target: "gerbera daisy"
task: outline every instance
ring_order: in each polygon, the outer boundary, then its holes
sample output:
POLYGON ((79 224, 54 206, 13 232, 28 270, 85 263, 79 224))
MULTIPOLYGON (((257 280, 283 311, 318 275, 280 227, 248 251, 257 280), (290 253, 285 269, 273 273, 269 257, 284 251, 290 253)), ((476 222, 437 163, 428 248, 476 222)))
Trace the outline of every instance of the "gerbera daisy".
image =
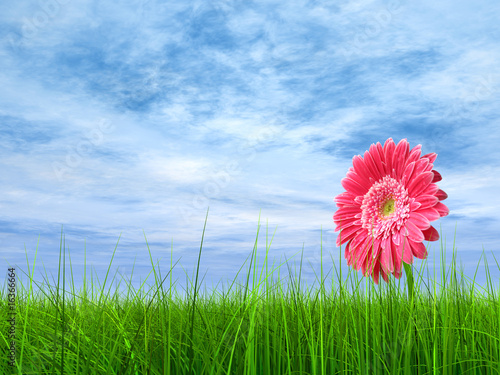
POLYGON ((423 240, 434 241, 439 240, 439 234, 430 222, 447 215, 450 211, 441 201, 447 198, 447 194, 434 184, 442 179, 441 175, 433 169, 433 163, 437 156, 436 152, 421 156, 421 145, 417 145, 411 150, 405 138, 396 145, 390 137, 382 147, 380 143, 370 145, 369 151, 364 152, 364 158, 359 155, 353 157, 353 165, 340 183, 347 190, 334 198, 338 208, 333 217, 336 227, 335 231, 340 231, 337 241, 337 246, 346 243, 345 256, 348 265, 352 265, 355 270, 361 269, 364 276, 372 276, 375 283, 378 284, 380 272, 387 283, 388 275, 392 274, 399 279, 402 274, 402 261, 408 264, 413 264, 413 256, 425 260, 427 253, 423 240))

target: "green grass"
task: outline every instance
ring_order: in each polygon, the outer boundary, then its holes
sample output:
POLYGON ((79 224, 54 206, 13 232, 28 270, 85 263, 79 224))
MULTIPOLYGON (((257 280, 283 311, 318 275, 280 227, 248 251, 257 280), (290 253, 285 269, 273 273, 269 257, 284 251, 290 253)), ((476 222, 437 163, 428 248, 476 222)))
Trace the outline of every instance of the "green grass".
MULTIPOLYGON (((109 274, 115 251, 111 259, 104 282, 85 280, 85 270, 82 290, 75 291, 72 270, 70 286, 65 283, 66 257, 62 231, 57 286, 39 285, 33 280, 35 262, 31 273, 28 266, 29 288, 17 283, 16 310, 17 368, 9 367, 7 357, 9 324, 7 320, 8 307, 6 287, 2 291, 0 330, 2 351, 1 374, 317 374, 500 374, 500 284, 495 294, 485 258, 485 270, 488 280, 486 293, 478 295, 474 286, 477 270, 473 281, 457 280, 455 249, 453 244, 453 261, 448 271, 443 268, 439 293, 435 278, 432 284, 422 278, 422 269, 415 273, 415 304, 399 288, 401 281, 393 277, 388 285, 382 279, 377 287, 370 278, 351 277, 351 266, 345 281, 332 260, 339 282, 326 287, 322 263, 318 289, 309 288, 301 279, 303 255, 302 251, 298 277, 296 269, 293 278, 288 262, 269 268, 267 259, 272 241, 266 232, 266 256, 261 271, 257 267, 257 244, 261 219, 248 266, 243 265, 226 291, 201 295, 198 274, 202 253, 204 226, 199 253, 195 282, 187 291, 186 298, 180 298, 172 281, 172 269, 178 264, 173 262, 171 248, 169 273, 164 274, 150 256, 154 286, 146 291, 144 282, 137 291, 128 280, 126 296, 111 291, 109 274), (277 274, 279 280, 283 264, 288 268, 289 284, 287 289, 272 277, 277 274), (237 284, 237 277, 245 269, 244 285, 237 284), (39 290, 35 295, 33 283, 39 290), (359 288, 364 283, 364 292, 359 288)), ((441 236, 441 260, 446 250, 441 236)))

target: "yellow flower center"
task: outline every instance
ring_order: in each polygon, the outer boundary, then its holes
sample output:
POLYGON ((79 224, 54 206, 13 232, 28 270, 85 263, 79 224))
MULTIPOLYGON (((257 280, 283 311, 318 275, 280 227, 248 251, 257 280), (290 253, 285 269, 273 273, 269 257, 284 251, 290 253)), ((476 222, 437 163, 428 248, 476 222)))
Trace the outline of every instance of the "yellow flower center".
POLYGON ((395 201, 395 200, 391 198, 385 203, 382 210, 382 214, 387 217, 388 216, 394 212, 396 208, 395 201))

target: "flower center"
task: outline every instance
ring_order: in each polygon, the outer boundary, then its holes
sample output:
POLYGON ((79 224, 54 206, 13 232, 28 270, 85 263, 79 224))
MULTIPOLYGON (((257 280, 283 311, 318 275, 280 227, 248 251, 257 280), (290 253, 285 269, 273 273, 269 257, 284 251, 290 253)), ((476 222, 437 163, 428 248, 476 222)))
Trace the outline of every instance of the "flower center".
POLYGON ((362 212, 361 216, 362 226, 366 229, 376 238, 385 238, 399 231, 409 217, 410 209, 410 204, 407 191, 403 185, 395 179, 389 176, 385 177, 372 185, 368 192, 364 195, 361 207, 362 212))
POLYGON ((384 216, 388 216, 394 212, 396 208, 394 199, 390 198, 384 205, 383 208, 382 213, 384 216))

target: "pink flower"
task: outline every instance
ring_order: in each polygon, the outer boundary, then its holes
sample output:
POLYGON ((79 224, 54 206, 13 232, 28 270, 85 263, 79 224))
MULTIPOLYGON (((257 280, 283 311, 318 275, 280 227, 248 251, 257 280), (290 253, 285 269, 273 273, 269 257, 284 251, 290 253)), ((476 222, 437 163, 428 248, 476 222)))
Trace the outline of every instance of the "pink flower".
POLYGON ((439 233, 429 223, 449 214, 449 209, 441 201, 447 198, 447 194, 434 183, 442 179, 441 175, 433 169, 433 163, 437 156, 436 152, 421 156, 421 144, 411 150, 405 138, 396 145, 390 137, 382 147, 380 143, 372 144, 362 159, 361 155, 353 156, 353 165, 340 183, 347 190, 334 198, 338 208, 333 217, 336 227, 335 231, 341 230, 337 240, 337 246, 346 243, 345 256, 348 265, 352 265, 355 270, 361 269, 364 276, 372 275, 374 282, 378 284, 380 271, 384 280, 388 283, 388 275, 392 273, 398 280, 402 274, 402 261, 408 264, 413 264, 413 256, 425 260, 427 253, 423 240, 434 241, 439 240, 439 233))

